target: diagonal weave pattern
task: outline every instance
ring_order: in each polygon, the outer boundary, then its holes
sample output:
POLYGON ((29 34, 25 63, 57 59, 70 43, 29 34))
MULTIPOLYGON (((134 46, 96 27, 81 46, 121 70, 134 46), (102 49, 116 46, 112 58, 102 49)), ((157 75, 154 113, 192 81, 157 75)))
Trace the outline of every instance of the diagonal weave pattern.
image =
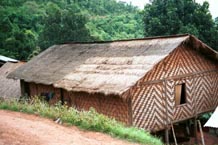
POLYGON ((181 46, 176 49, 167 57, 159 63, 140 80, 137 84, 138 88, 132 91, 133 97, 133 123, 135 126, 144 128, 151 131, 156 131, 164 128, 166 124, 171 122, 183 120, 187 118, 193 117, 197 112, 197 114, 214 109, 217 104, 218 106, 218 77, 217 72, 208 72, 206 71, 217 70, 217 65, 210 60, 206 58, 200 53, 188 47, 184 46, 181 46), (184 83, 186 84, 186 104, 175 106, 175 85, 179 84, 184 83), (154 81, 157 80, 161 80, 162 84, 158 83, 151 83, 151 85, 144 85, 149 81, 154 81), (162 80, 167 77, 166 81, 162 80), (154 100, 157 103, 153 103, 154 100), (166 117, 168 118, 166 123, 166 117), (161 99, 162 101, 158 100, 161 99), (141 108, 142 110, 138 109, 141 108))
POLYGON ((163 101, 162 98, 162 85, 160 84, 156 85, 147 85, 142 87, 144 88, 137 88, 135 94, 132 106, 133 112, 133 125, 138 127, 140 128, 147 129, 151 131, 156 131, 162 129, 163 129, 163 122, 164 110, 162 106, 163 101))

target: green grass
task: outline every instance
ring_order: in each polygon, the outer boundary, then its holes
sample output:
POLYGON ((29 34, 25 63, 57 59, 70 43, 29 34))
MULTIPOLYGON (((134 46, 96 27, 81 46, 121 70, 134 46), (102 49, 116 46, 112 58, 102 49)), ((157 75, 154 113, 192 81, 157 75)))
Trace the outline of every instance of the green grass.
POLYGON ((26 101, 19 102, 15 101, 1 101, 0 99, 0 109, 8 110, 27 113, 32 114, 37 114, 43 117, 54 119, 61 118, 64 124, 65 123, 69 125, 73 125, 77 126, 82 129, 101 132, 105 133, 118 138, 127 140, 133 142, 149 145, 160 145, 164 144, 160 141, 160 139, 154 137, 147 132, 144 131, 144 130, 132 127, 127 127, 121 123, 113 119, 107 117, 101 114, 99 114, 93 109, 92 108, 88 111, 79 111, 74 108, 70 107, 70 108, 64 105, 61 105, 60 103, 53 106, 49 106, 47 103, 40 101, 37 99, 33 101, 35 102, 29 103, 26 101))

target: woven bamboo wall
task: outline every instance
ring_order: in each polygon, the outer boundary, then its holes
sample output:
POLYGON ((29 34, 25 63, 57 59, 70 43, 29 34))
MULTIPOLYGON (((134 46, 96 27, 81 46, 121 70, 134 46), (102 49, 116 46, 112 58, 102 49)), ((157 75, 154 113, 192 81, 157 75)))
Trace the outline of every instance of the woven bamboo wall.
POLYGON ((56 89, 54 88, 50 85, 46 85, 31 83, 29 83, 30 92, 30 96, 40 96, 42 92, 43 93, 47 93, 52 92, 54 93, 54 97, 49 101, 49 104, 54 104, 58 102, 59 100, 60 102, 60 89, 56 89))
POLYGON ((164 120, 165 114, 163 106, 164 101, 163 96, 164 98, 162 91, 163 85, 161 84, 155 84, 153 85, 143 85, 145 86, 135 88, 135 91, 132 102, 133 102, 132 106, 133 114, 132 113, 133 119, 133 125, 138 127, 141 128, 152 131, 156 131, 160 130, 164 128, 164 120))
POLYGON ((213 72, 215 73, 207 73, 203 75, 200 75, 196 77, 196 92, 196 111, 197 113, 201 113, 206 111, 214 109, 217 105, 218 107, 218 72, 213 72))
POLYGON ((192 74, 194 73, 207 71, 212 70, 217 70, 218 68, 218 66, 210 60, 206 58, 198 52, 190 48, 186 47, 180 47, 176 49, 170 54, 170 55, 158 64, 139 81, 138 84, 142 84, 145 82, 151 81, 164 79, 165 78, 169 78, 173 76, 180 76, 188 74, 192 74))
POLYGON ((211 110, 215 108, 218 104, 218 66, 210 60, 206 58, 198 52, 191 49, 187 47, 181 47, 176 49, 166 58, 158 64, 144 77, 137 83, 137 85, 130 90, 132 94, 133 98, 132 103, 132 109, 133 125, 151 131, 157 131, 163 129, 167 124, 171 122, 175 122, 189 118, 194 116, 197 114, 211 110), (179 84, 184 83, 186 84, 186 103, 178 106, 175 105, 175 85, 179 84))
MULTIPOLYGON (((119 121, 129 124, 129 120, 128 103, 119 97, 117 96, 107 96, 96 94, 80 93, 68 92, 64 90, 63 91, 63 96, 64 102, 66 102, 68 106, 71 106, 75 107, 80 110, 89 110, 91 106, 92 107, 95 108, 96 111, 103 114, 114 118, 119 121)), ((51 104, 54 104, 61 100, 61 90, 53 87, 51 86, 43 85, 39 84, 29 83, 30 89, 30 95, 33 96, 40 95, 41 93, 50 92, 54 92, 55 94, 54 98, 48 102, 51 104)))
POLYGON ((70 92, 64 91, 64 100, 67 102, 69 106, 73 106, 79 109, 80 110, 89 110, 91 106, 92 107, 95 108, 96 111, 103 114, 114 118, 119 121, 129 124, 129 118, 128 107, 128 103, 119 97, 117 96, 106 96, 98 94, 79 93, 70 92))

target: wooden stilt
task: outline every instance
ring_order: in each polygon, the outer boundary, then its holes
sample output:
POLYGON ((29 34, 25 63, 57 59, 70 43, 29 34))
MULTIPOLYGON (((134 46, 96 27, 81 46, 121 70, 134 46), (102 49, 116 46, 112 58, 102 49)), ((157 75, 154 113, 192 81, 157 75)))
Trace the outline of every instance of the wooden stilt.
POLYGON ((198 123, 201 135, 202 145, 205 145, 203 132, 202 129, 200 120, 198 120, 198 123))
POLYGON ((167 127, 165 130, 165 141, 166 145, 169 145, 169 131, 167 127))
POLYGON ((189 121, 190 120, 186 121, 186 135, 190 136, 190 130, 189 125, 189 121))
POLYGON ((173 124, 171 122, 171 127, 172 131, 175 144, 175 145, 179 145, 177 143, 177 141, 174 129, 173 124))
POLYGON ((195 144, 198 144, 197 131, 197 117, 195 117, 194 120, 194 134, 195 140, 195 144))

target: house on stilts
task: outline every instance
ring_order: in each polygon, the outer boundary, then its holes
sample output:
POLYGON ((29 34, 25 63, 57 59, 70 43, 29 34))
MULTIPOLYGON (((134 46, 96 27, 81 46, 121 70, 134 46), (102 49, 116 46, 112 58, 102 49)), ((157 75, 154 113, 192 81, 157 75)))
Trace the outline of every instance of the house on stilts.
POLYGON ((13 72, 9 74, 8 78, 20 79, 21 83, 22 93, 31 96, 45 94, 49 94, 50 98, 50 103, 54 103, 59 100, 66 101, 69 106, 73 106, 79 109, 88 109, 93 106, 98 112, 114 118, 121 122, 154 132, 166 129, 171 123, 175 123, 195 117, 202 113, 214 110, 218 104, 218 53, 195 37, 187 34, 188 35, 180 35, 161 37, 155 37, 139 39, 86 43, 69 43, 52 46, 13 72))

